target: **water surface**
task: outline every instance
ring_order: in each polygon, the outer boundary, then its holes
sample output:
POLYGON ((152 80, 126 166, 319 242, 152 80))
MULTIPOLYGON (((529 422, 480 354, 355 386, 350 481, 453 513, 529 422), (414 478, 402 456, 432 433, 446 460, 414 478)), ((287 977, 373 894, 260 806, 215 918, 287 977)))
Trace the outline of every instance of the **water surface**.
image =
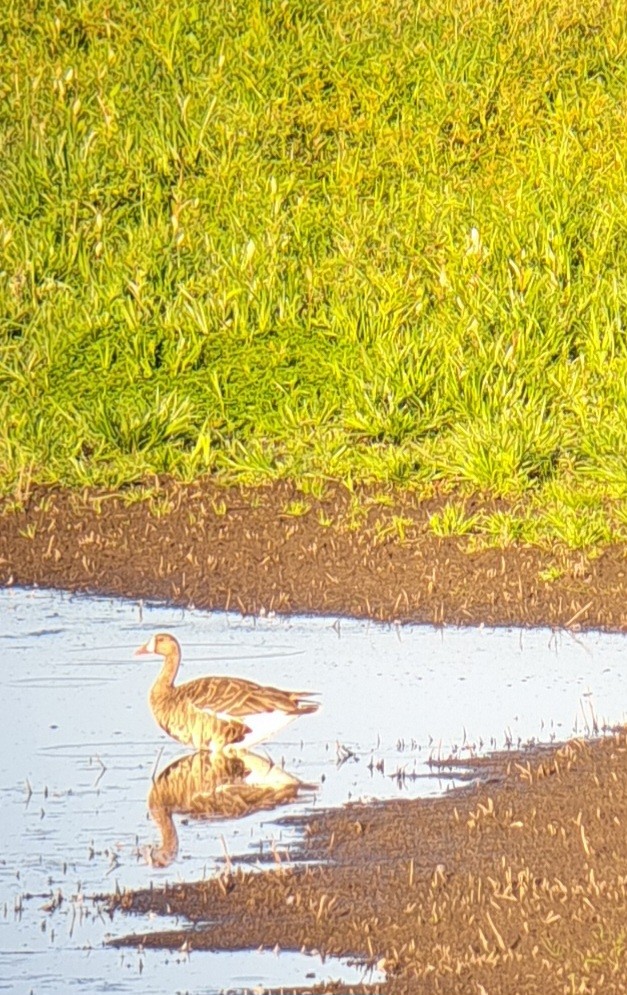
POLYGON ((102 915, 87 895, 211 875, 224 855, 284 857, 294 843, 294 830, 276 822, 277 817, 360 799, 435 794, 456 783, 431 774, 428 759, 566 737, 625 720, 621 657, 623 636, 592 633, 574 636, 542 630, 401 628, 346 620, 299 618, 246 618, 37 591, 1 590, 0 595, 0 681, 5 747, 0 753, 0 797, 4 841, 0 872, 0 986, 12 991, 57 991, 80 985, 81 991, 169 992, 176 989, 207 992, 272 984, 295 984, 332 977, 358 980, 359 970, 297 956, 213 955, 121 952, 102 946, 105 936, 165 925, 102 915), (222 785, 233 772, 208 770, 157 728, 147 706, 147 692, 160 667, 158 659, 132 658, 133 650, 156 630, 173 632, 183 646, 182 680, 208 673, 229 673, 280 686, 320 692, 321 710, 290 725, 272 742, 256 749, 249 763, 256 779, 277 781, 280 806, 272 810, 270 796, 237 819, 232 810, 190 811, 176 802, 200 777, 222 785))

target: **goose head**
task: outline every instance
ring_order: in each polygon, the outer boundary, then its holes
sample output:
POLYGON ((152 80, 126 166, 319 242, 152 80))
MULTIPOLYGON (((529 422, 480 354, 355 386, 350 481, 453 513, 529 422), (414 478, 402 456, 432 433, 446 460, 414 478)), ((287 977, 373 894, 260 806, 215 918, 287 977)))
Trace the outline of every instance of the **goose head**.
POLYGON ((154 635, 144 644, 135 651, 135 656, 144 655, 157 655, 167 657, 180 654, 180 647, 176 638, 169 634, 165 633, 159 633, 154 635))

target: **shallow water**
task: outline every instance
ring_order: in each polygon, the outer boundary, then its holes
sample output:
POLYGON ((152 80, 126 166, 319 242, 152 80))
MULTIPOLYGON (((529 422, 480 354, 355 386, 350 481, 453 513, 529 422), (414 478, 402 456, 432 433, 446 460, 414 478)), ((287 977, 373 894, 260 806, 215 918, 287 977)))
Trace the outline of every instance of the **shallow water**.
POLYGON ((80 984, 82 991, 168 992, 178 988, 207 992, 266 984, 293 984, 339 976, 348 983, 361 977, 359 969, 296 955, 224 955, 121 952, 101 945, 104 937, 168 924, 105 916, 84 896, 211 874, 224 855, 284 854, 294 839, 294 829, 276 823, 278 817, 358 799, 436 794, 455 782, 431 776, 427 760, 453 752, 462 755, 529 741, 558 739, 624 720, 620 635, 551 633, 547 630, 434 629, 305 618, 250 619, 39 591, 0 590, 0 686, 4 731, 0 762, 3 850, 0 867, 0 990, 54 991, 80 984), (176 633, 185 652, 181 680, 207 673, 231 673, 280 686, 320 691, 320 713, 299 719, 246 762, 264 792, 251 795, 245 817, 234 820, 232 807, 221 811, 193 787, 199 782, 220 783, 220 796, 233 771, 209 770, 157 729, 145 699, 160 662, 134 659, 131 652, 156 629, 176 633), (317 789, 299 789, 299 780, 317 789))

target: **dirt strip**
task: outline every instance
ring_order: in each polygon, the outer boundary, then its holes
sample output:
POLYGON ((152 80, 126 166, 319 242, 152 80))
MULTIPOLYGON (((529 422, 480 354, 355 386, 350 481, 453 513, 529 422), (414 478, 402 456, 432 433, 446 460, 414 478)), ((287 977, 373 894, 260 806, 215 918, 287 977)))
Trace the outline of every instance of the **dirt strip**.
MULTIPOLYGON (((627 624, 627 564, 625 547, 609 547, 593 558, 578 552, 519 547, 474 549, 466 538, 436 539, 428 527, 429 516, 443 507, 449 498, 420 501, 410 493, 363 488, 355 493, 330 485, 322 499, 303 495, 287 482, 251 491, 219 487, 209 481, 187 486, 158 481, 153 488, 132 488, 115 495, 36 488, 22 505, 6 502, 0 518, 0 584, 37 585, 174 602, 209 609, 232 609, 255 614, 263 611, 317 613, 443 624, 518 624, 623 629, 627 624)), ((496 502, 467 502, 467 512, 496 509, 496 502)))
POLYGON ((211 880, 122 895, 111 900, 112 907, 134 912, 181 915, 195 923, 195 928, 126 937, 118 944, 218 950, 252 946, 314 949, 326 954, 360 957, 384 971, 388 982, 372 989, 389 993, 449 993, 453 995, 523 995, 527 993, 624 993, 627 987, 627 737, 624 731, 592 745, 577 741, 563 747, 530 754, 501 755, 486 762, 483 782, 437 799, 350 806, 307 819, 302 857, 322 864, 255 873, 236 867, 211 880))

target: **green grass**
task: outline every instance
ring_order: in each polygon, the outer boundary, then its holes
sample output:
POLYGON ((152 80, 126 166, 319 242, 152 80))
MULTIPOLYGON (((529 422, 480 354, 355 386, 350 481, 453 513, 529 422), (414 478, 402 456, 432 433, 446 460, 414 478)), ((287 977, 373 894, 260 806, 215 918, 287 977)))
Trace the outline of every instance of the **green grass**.
POLYGON ((465 536, 470 540, 467 547, 472 550, 491 546, 504 547, 515 544, 520 544, 550 547, 557 544, 573 549, 589 550, 609 544, 627 541, 627 529, 618 508, 604 506, 602 501, 593 506, 575 505, 576 495, 568 495, 565 501, 552 501, 543 492, 540 497, 504 511, 488 512, 466 516, 462 505, 452 502, 446 505, 441 513, 434 513, 429 520, 429 530, 438 537, 465 536))
MULTIPOLYGON (((607 506, 627 496, 627 196, 625 106, 627 75, 627 21, 622 0, 357 0, 235 0, 228 4, 116 0, 8 0, 0 16, 0 467, 3 493, 19 495, 34 482, 117 487, 164 471, 187 481, 205 473, 252 483, 283 478, 379 482, 479 491, 525 500, 534 508, 562 507, 554 533, 578 543, 577 513, 587 518, 586 542, 599 543, 619 534, 607 506)), ((521 539, 514 522, 500 521, 493 532, 521 539)))

